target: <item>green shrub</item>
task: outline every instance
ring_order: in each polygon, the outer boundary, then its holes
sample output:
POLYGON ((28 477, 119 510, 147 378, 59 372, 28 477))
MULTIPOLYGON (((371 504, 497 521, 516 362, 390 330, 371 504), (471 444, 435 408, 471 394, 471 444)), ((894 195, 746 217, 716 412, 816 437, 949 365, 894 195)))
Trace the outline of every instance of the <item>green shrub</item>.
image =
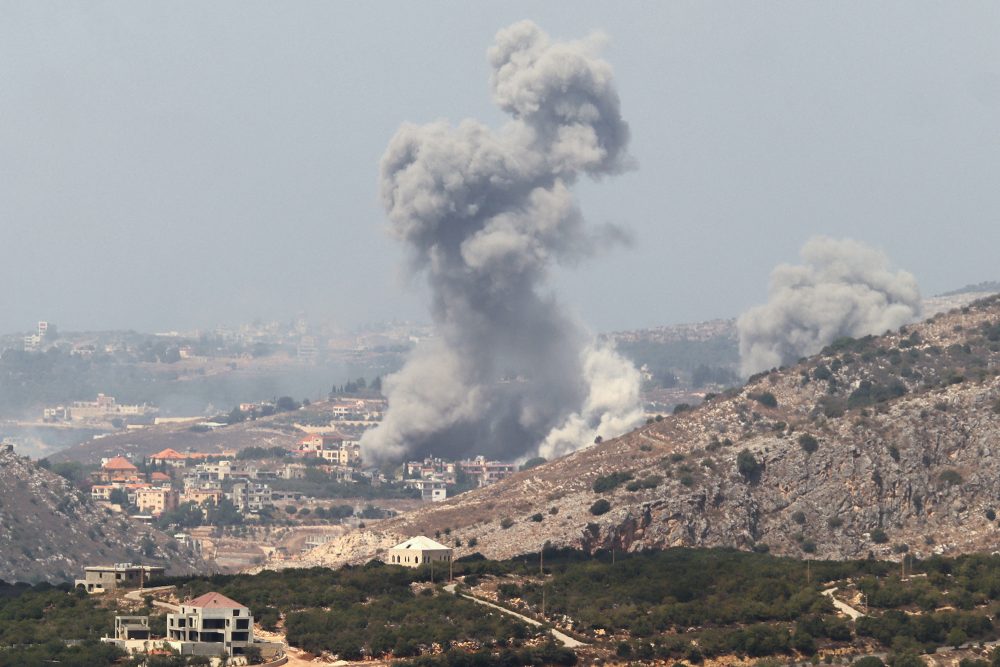
POLYGON ((832 529, 840 528, 843 524, 843 519, 837 516, 832 516, 827 521, 827 525, 832 529))
POLYGON ((948 485, 960 485, 963 481, 961 474, 957 471, 953 469, 948 469, 941 472, 938 477, 939 481, 948 485))
POLYGON ((530 517, 532 522, 542 522, 544 518, 543 514, 541 513, 536 513, 530 517))
POLYGON ((533 457, 535 458, 528 459, 525 463, 521 465, 520 470, 522 471, 530 469, 547 463, 547 459, 544 457, 533 457))
POLYGON ((996 519, 996 512, 993 508, 990 508, 986 509, 985 514, 986 518, 990 521, 992 521, 996 519))
POLYGON ((870 536, 873 543, 879 544, 883 544, 888 542, 888 536, 885 531, 881 528, 876 528, 871 531, 870 536))
POLYGON ((879 658, 875 656, 865 656, 851 663, 853 667, 884 667, 884 662, 879 658))
POLYGON ((776 408, 778 404, 777 400, 773 393, 764 391, 766 392, 751 394, 748 397, 760 404, 770 408, 776 408))
POLYGON ((589 510, 592 515, 598 516, 607 513, 611 508, 611 503, 605 499, 600 499, 593 503, 589 510))
POLYGON ((606 475, 598 477, 593 483, 592 488, 595 493, 604 493, 612 490, 624 483, 631 480, 635 477, 631 471, 617 471, 606 475))
POLYGON ((803 526, 806 522, 806 517, 803 511, 795 511, 791 516, 792 520, 796 523, 803 526))
POLYGON ((753 454, 749 450, 745 449, 737 455, 737 469, 739 473, 745 480, 750 481, 758 477, 761 471, 762 467, 753 454))
POLYGON ((500 522, 500 527, 503 529, 507 529, 514 525, 514 521, 511 517, 503 517, 500 522))
POLYGON ((818 448, 818 440, 812 434, 804 433, 799 436, 798 441, 801 448, 808 454, 814 453, 818 448))

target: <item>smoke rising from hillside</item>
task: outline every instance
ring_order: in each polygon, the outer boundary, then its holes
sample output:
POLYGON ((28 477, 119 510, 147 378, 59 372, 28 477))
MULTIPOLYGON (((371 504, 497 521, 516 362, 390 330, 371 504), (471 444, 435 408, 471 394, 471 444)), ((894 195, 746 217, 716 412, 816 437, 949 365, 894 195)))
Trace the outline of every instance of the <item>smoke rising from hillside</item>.
POLYGON ((499 32, 489 54, 493 100, 513 118, 497 132, 471 119, 452 127, 442 121, 421 126, 405 123, 392 139, 381 161, 381 194, 393 235, 409 247, 415 271, 425 272, 432 291, 432 312, 438 336, 419 345, 403 369, 384 381, 389 408, 384 421, 361 440, 368 460, 397 460, 405 455, 435 454, 452 456, 477 453, 508 458, 529 453, 540 447, 550 455, 564 453, 632 426, 640 417, 637 371, 614 351, 594 344, 584 328, 541 291, 552 263, 576 261, 623 237, 618 229, 587 227, 569 189, 580 173, 595 177, 617 173, 628 167, 628 126, 623 120, 609 65, 596 56, 597 39, 568 43, 553 42, 533 23, 524 21, 499 32))
POLYGON ((855 240, 817 237, 808 241, 801 250, 802 265, 779 265, 772 271, 768 303, 750 309, 738 319, 742 373, 747 375, 784 364, 818 352, 837 338, 881 334, 915 320, 920 315, 921 301, 917 282, 913 275, 903 270, 894 271, 884 253, 855 240))

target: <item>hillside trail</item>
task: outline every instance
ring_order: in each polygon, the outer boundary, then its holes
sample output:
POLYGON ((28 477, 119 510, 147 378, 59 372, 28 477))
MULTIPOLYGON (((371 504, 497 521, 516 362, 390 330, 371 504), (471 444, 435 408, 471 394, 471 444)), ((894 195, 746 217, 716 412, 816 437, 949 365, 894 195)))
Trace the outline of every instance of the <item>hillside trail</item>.
MULTIPOLYGON (((164 592, 176 588, 172 585, 167 586, 163 586, 143 588, 128 592, 123 597, 128 600, 138 602, 142 602, 145 595, 151 595, 158 592, 164 592)), ((174 613, 179 613, 180 606, 154 599, 152 603, 154 607, 162 608, 174 613)))
MULTIPOLYGON (((465 598, 478 604, 493 608, 505 614, 519 619, 535 627, 540 627, 544 624, 536 620, 482 599, 469 595, 458 593, 456 589, 456 584, 450 584, 443 587, 447 592, 465 598)), ((575 648, 587 646, 588 645, 575 639, 551 627, 550 634, 568 648, 575 648)))

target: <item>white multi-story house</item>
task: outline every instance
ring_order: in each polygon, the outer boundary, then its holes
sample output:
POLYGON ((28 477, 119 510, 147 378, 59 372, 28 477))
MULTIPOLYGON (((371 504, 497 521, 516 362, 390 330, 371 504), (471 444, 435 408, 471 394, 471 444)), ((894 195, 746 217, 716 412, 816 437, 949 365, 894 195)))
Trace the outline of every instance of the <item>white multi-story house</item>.
POLYGON ((420 490, 421 494, 421 499, 425 501, 439 502, 447 499, 447 482, 442 479, 417 479, 406 481, 406 486, 420 490))
POLYGON ((272 492, 269 485, 247 481, 234 483, 231 492, 227 494, 236 508, 243 514, 260 511, 263 507, 273 505, 272 492))
POLYGON ((216 592, 210 592, 181 604, 179 612, 167 614, 167 639, 172 641, 189 642, 204 644, 217 644, 223 653, 229 656, 244 654, 247 647, 253 643, 253 617, 248 608, 216 592))

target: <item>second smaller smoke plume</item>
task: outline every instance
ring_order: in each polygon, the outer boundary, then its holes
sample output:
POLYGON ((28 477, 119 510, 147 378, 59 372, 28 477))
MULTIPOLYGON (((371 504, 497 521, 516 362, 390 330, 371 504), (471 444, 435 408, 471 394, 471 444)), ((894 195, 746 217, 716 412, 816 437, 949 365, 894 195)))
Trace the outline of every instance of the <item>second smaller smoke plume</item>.
POLYGON ((838 338, 880 334, 916 320, 921 313, 921 300, 916 278, 906 271, 892 269, 888 258, 881 252, 859 241, 821 236, 809 240, 801 250, 802 265, 779 265, 772 271, 768 303, 746 311, 737 322, 740 341, 741 371, 746 375, 793 362, 802 357, 814 354, 838 338))

